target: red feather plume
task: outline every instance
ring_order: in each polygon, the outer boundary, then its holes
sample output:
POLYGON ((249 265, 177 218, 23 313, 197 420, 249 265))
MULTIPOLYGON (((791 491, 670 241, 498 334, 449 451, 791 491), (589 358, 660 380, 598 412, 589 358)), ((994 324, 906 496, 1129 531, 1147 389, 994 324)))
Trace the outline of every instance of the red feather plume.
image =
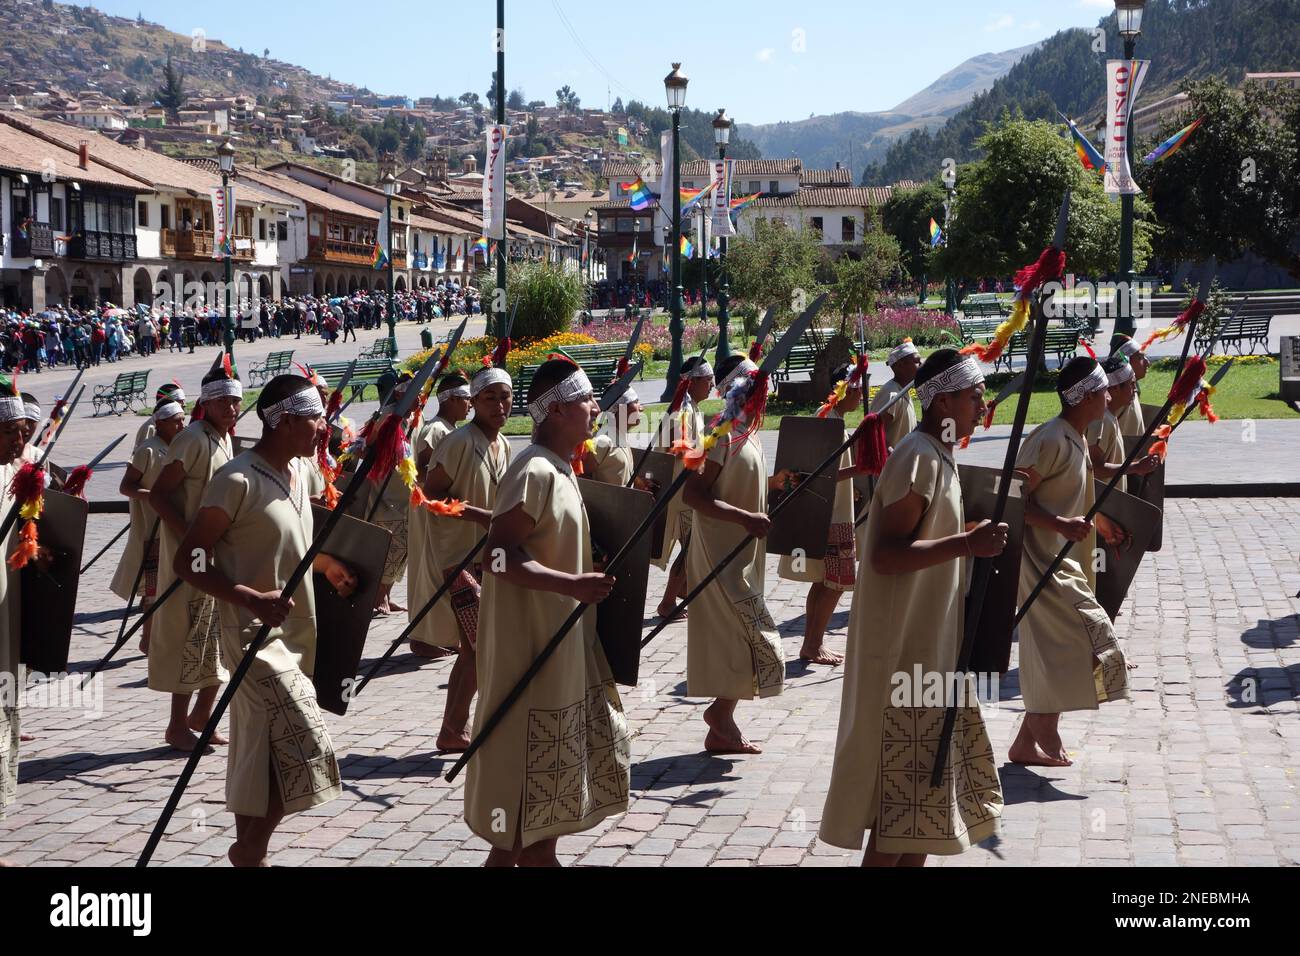
POLYGON ((1168 398, 1175 405, 1189 405, 1195 391, 1199 386, 1206 372, 1207 367, 1205 359, 1199 356, 1193 356, 1188 361, 1182 372, 1172 386, 1168 398))
POLYGON ((1062 250, 1049 246, 1041 254, 1036 262, 1017 271, 1014 276, 1014 284, 1018 291, 1018 297, 1022 299, 1047 282, 1059 279, 1063 273, 1066 261, 1066 253, 1062 250))
POLYGON ((374 462, 367 477, 372 483, 380 484, 390 475, 401 461, 404 439, 400 418, 394 414, 388 414, 374 433, 374 439, 370 444, 376 449, 374 462))
POLYGON ((855 466, 858 471, 875 476, 880 476, 888 457, 888 448, 884 422, 878 414, 871 413, 865 416, 856 433, 854 446, 855 466))
POLYGON ((72 496, 85 498, 84 492, 87 484, 93 474, 93 470, 85 465, 79 465, 70 473, 63 489, 63 493, 72 496))

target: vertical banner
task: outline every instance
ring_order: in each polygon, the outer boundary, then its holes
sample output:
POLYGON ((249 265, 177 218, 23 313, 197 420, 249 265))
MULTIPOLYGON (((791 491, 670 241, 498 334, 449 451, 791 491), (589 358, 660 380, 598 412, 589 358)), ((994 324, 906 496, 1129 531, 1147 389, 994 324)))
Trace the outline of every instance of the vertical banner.
POLYGON ((736 234, 730 214, 730 206, 732 187, 732 162, 728 160, 714 160, 712 164, 712 180, 715 185, 710 197, 711 224, 714 235, 718 237, 729 237, 736 234))
POLYGON ((672 146, 672 132, 670 128, 661 134, 661 153, 660 176, 658 192, 660 213, 656 215, 655 221, 656 225, 655 232, 658 241, 662 241, 662 226, 671 224, 673 197, 679 187, 676 172, 672 166, 673 151, 672 146))
POLYGON ((491 125, 486 128, 486 157, 483 182, 483 236, 496 239, 504 239, 506 234, 505 148, 508 126, 491 125))
POLYGON ((221 258, 228 254, 233 254, 233 239, 231 225, 232 211, 234 207, 234 186, 223 187, 217 186, 210 191, 213 211, 213 258, 221 258))
POLYGON ((1135 103, 1150 63, 1146 60, 1109 60, 1107 64, 1107 109, 1105 155, 1105 191, 1112 195, 1133 195, 1141 192, 1132 175, 1128 155, 1129 125, 1135 103))

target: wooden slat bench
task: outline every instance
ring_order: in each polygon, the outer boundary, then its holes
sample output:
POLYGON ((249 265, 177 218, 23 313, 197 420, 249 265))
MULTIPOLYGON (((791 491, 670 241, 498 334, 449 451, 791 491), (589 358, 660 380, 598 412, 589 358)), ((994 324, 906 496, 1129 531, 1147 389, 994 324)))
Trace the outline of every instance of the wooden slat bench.
MULTIPOLYGON (((1074 357, 1078 349, 1079 331, 1075 328, 1067 326, 1049 327, 1046 333, 1044 349, 1044 356, 1055 355, 1059 368, 1074 357)), ((1003 353, 994 363, 995 370, 1004 365, 1007 371, 1011 371, 1013 358, 1017 356, 1025 356, 1027 352, 1029 328, 1012 337, 1003 353)))
MULTIPOLYGON (((351 392, 351 396, 363 401, 366 387, 375 387, 378 398, 378 387, 380 379, 391 371, 393 366, 389 360, 381 358, 357 359, 355 369, 348 383, 348 388, 351 392)), ((331 387, 336 386, 352 363, 348 361, 319 363, 312 367, 331 387)))
POLYGON ((358 354, 359 359, 383 359, 396 360, 396 355, 391 352, 389 340, 386 336, 377 339, 358 354))
POLYGON ((147 407, 149 370, 142 370, 130 372, 120 373, 111 385, 96 385, 92 398, 92 405, 97 416, 105 405, 111 413, 119 415, 138 404, 142 408, 147 407))
MULTIPOLYGON (((617 378, 617 360, 579 362, 592 384, 594 393, 598 396, 617 378)), ((541 365, 524 365, 514 380, 512 386, 512 415, 527 414, 527 394, 536 371, 541 365)))
MULTIPOLYGON (((585 368, 589 362, 613 360, 617 364, 625 354, 627 346, 627 341, 605 343, 572 345, 559 347, 557 351, 567 356, 585 368)), ((638 378, 644 380, 644 366, 638 378)), ((635 363, 635 357, 631 360, 635 363)))
POLYGON ((253 385, 263 385, 276 376, 290 372, 292 365, 293 350, 272 352, 263 363, 250 363, 248 374, 248 384, 253 385))

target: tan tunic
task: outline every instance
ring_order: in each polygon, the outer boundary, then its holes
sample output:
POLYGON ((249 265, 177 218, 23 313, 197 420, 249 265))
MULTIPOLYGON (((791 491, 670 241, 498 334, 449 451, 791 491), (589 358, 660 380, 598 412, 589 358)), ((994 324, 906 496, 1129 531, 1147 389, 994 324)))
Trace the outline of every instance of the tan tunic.
MULTIPOLYGON (((837 481, 825 559, 801 558, 797 564, 793 556, 783 554, 779 563, 778 574, 782 579, 823 584, 830 589, 840 591, 853 591, 856 573, 854 534, 854 500, 852 479, 837 481)), ((853 456, 851 447, 842 454, 838 468, 843 469, 852 468, 853 456)), ((843 418, 837 410, 831 410, 830 417, 843 418)))
MULTIPOLYGON (((621 701, 596 634, 596 608, 589 608, 469 764, 464 801, 468 826, 496 848, 526 847, 543 840, 589 829, 606 817, 626 811, 630 781, 630 745, 621 701)), ((483 585, 477 664, 480 693, 473 726, 475 736, 575 607, 575 600, 554 593, 520 587, 488 572, 483 585)), ((593 569, 588 521, 580 491, 568 462, 542 446, 532 444, 509 466, 498 491, 494 515, 506 514, 520 505, 536 524, 523 549, 543 566, 568 573, 589 573, 593 569)))
MULTIPOLYGON (((413 509, 409 522, 408 575, 408 623, 435 593, 441 583, 440 562, 433 552, 430 525, 435 520, 426 509, 413 509)), ((410 640, 430 644, 438 644, 437 635, 455 635, 455 621, 441 599, 410 635, 410 640)), ((430 451, 429 468, 432 468, 432 453, 444 438, 454 430, 453 424, 442 418, 436 417, 420 429, 414 442, 414 455, 418 464, 422 452, 430 451)), ((439 646, 454 646, 454 642, 439 646)))
MULTIPOLYGON (((499 486, 510 463, 510 445, 505 435, 499 435, 493 444, 481 428, 470 423, 455 430, 443 440, 436 450, 430 466, 440 465, 453 481, 446 497, 464 501, 472 506, 491 510, 495 507, 499 486)), ((437 559, 427 571, 433 586, 425 600, 444 582, 444 573, 459 566, 486 533, 480 525, 470 520, 429 515, 431 552, 437 559)), ((440 617, 425 642, 444 647, 456 647, 462 632, 454 613, 452 594, 441 599, 424 623, 437 613, 440 617)), ((481 564, 484 556, 481 550, 473 563, 481 564)))
MULTIPOLYGON (((775 696, 782 692, 785 666, 780 636, 765 603, 765 550, 762 540, 750 541, 737 556, 692 603, 688 620, 688 696, 747 699, 775 696)), ((743 441, 731 446, 724 438, 709 452, 709 460, 722 466, 712 489, 715 498, 752 513, 766 513, 768 473, 757 430, 743 441)), ((699 584, 747 534, 740 525, 695 514, 687 560, 687 584, 690 589, 699 584)))
POLYGON ((389 531, 393 535, 381 577, 383 585, 391 585, 402 579, 407 567, 409 540, 410 497, 411 492, 398 473, 394 471, 390 480, 376 483, 367 480, 364 492, 364 508, 360 516, 389 531), (380 504, 375 507, 376 499, 380 504))
MULTIPOLYGON (((159 609, 154 619, 148 659, 148 686, 154 690, 171 693, 188 693, 220 684, 229 679, 220 656, 220 627, 216 599, 183 582, 159 609)), ((231 444, 228 436, 220 436, 206 421, 197 421, 181 430, 170 445, 163 463, 163 470, 173 462, 181 462, 185 477, 173 496, 173 502, 188 527, 196 517, 205 488, 214 474, 231 459, 231 444)), ((159 596, 177 579, 171 566, 181 540, 164 522, 160 528, 159 572, 158 579, 159 596)))
POLYGON ((137 431, 135 438, 135 447, 137 448, 146 441, 156 436, 156 422, 151 414, 140 427, 137 431))
MULTIPOLYGON (((0 569, 0 820, 5 819, 6 807, 16 800, 20 741, 20 718, 18 705, 24 678, 20 661, 20 641, 21 601, 20 572, 10 569, 6 562, 0 569)), ((9 493, 9 485, 22 460, 0 466, 0 517, 7 513, 15 501, 9 493)), ((5 559, 14 550, 21 522, 20 518, 1 546, 5 559)))
POLYGON ((1140 397, 1135 393, 1132 402, 1121 410, 1117 417, 1121 433, 1125 437, 1130 436, 1139 437, 1145 432, 1145 426, 1140 397))
MULTIPOLYGON (((317 639, 312 578, 309 573, 292 596, 295 605, 283 625, 272 629, 233 696, 226 788, 228 810, 239 815, 265 816, 273 781, 288 814, 327 802, 341 794, 339 769, 312 683, 317 639)), ((254 451, 244 452, 214 476, 202 497, 202 508, 220 508, 232 522, 214 548, 216 564, 230 581, 264 592, 281 589, 310 547, 313 534, 309 459, 295 459, 290 463, 291 483, 254 451)), ((248 610, 223 603, 220 610, 222 654, 229 669, 235 670, 261 624, 248 610)))
MULTIPOLYGON (((1086 436, 1089 447, 1099 446, 1104 454, 1106 463, 1113 466, 1123 465, 1126 457, 1124 442, 1119 423, 1115 416, 1108 410, 1101 419, 1089 425, 1086 436)), ((1128 491, 1128 477, 1121 478, 1117 488, 1121 491, 1128 491)))
POLYGON ((632 450, 625 444, 617 444, 613 436, 603 433, 594 440, 595 469, 589 478, 604 483, 625 486, 631 481, 635 465, 632 450))
MULTIPOLYGON (((137 498, 130 498, 129 503, 130 524, 125 547, 110 585, 110 590, 121 599, 128 600, 146 556, 146 546, 152 538, 154 544, 150 547, 153 569, 156 573, 158 548, 158 533, 161 523, 153 509, 137 498)), ((161 473, 169 448, 155 435, 136 447, 130 464, 143 475, 141 487, 150 488, 161 473)), ((146 576, 141 575, 137 593, 145 593, 146 576)))
MULTIPOLYGON (((1095 599, 1095 588, 1084 569, 1092 569, 1092 536, 1074 546, 1019 625, 1020 685, 1028 713, 1056 713, 1097 708, 1098 703, 1128 697, 1126 665, 1108 616, 1095 599)), ((1063 418, 1057 417, 1038 427, 1024 442, 1017 459, 1017 468, 1032 469, 1043 479, 1031 497, 1046 512, 1063 517, 1082 517, 1093 504, 1094 485, 1082 436, 1063 418)), ((1020 578, 1020 600, 1024 600, 1065 542, 1061 535, 1026 523, 1020 578)))
MULTIPOLYGON (((866 830, 875 829, 877 850, 887 853, 957 854, 994 834, 1003 801, 991 746, 974 692, 957 699, 958 717, 941 787, 931 788, 930 778, 948 699, 916 684, 917 675, 945 675, 955 670, 963 634, 964 598, 968 585, 966 560, 952 561, 908 574, 879 574, 866 559, 861 564, 849 624, 844 685, 833 768, 819 835, 822 841, 845 848, 861 848, 866 830)), ((916 430, 896 446, 879 478, 866 525, 870 543, 878 537, 882 511, 914 491, 926 500, 916 540, 935 540, 963 532, 964 514, 957 469, 950 451, 929 435, 916 430)))
MULTIPOLYGON (((662 570, 666 570, 673 551, 674 542, 680 543, 684 553, 688 547, 693 520, 693 512, 684 503, 680 490, 667 507, 663 548, 662 553, 651 560, 662 570)), ((683 438, 697 445, 705 430, 704 416, 687 395, 678 414, 664 420, 657 441, 656 449, 667 452, 676 438, 683 438), (685 428, 681 427, 684 419, 685 428)), ((673 481, 679 476, 683 468, 680 458, 674 465, 673 481)))
MULTIPOLYGON (((890 422, 886 430, 886 443, 888 448, 892 449, 897 447, 907 435, 914 431, 918 425, 915 398, 899 401, 889 412, 890 422)), ((892 376, 878 391, 869 408, 869 412, 878 412, 904 388, 892 376)), ((863 563, 867 560, 865 554, 866 532, 866 520, 857 525, 855 538, 858 562, 863 563)))

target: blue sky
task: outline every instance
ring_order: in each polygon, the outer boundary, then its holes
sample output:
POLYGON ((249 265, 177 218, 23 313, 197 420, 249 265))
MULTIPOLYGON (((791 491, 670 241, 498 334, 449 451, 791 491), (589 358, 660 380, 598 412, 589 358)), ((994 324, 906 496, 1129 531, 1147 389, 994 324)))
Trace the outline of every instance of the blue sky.
MULTIPOLYGON (((704 110, 725 107, 738 122, 761 123, 848 110, 888 110, 970 56, 1016 48, 1071 26, 1092 26, 1114 6, 1110 0, 926 0, 910 2, 815 0, 801 4, 763 0, 711 5, 694 0, 665 0, 657 4, 610 3, 593 0, 507 0, 507 86, 522 88, 528 98, 553 102, 556 89, 568 83, 589 107, 618 97, 662 104, 662 80, 676 59, 691 79, 687 104, 704 110)), ((250 52, 270 49, 273 57, 383 93, 459 95, 469 89, 485 95, 495 63, 491 45, 496 16, 493 0, 433 0, 424 4, 394 0, 313 0, 309 3, 270 0, 224 0, 220 4, 159 0, 102 0, 94 5, 106 13, 134 17, 137 13, 187 36, 195 29, 250 52)))

